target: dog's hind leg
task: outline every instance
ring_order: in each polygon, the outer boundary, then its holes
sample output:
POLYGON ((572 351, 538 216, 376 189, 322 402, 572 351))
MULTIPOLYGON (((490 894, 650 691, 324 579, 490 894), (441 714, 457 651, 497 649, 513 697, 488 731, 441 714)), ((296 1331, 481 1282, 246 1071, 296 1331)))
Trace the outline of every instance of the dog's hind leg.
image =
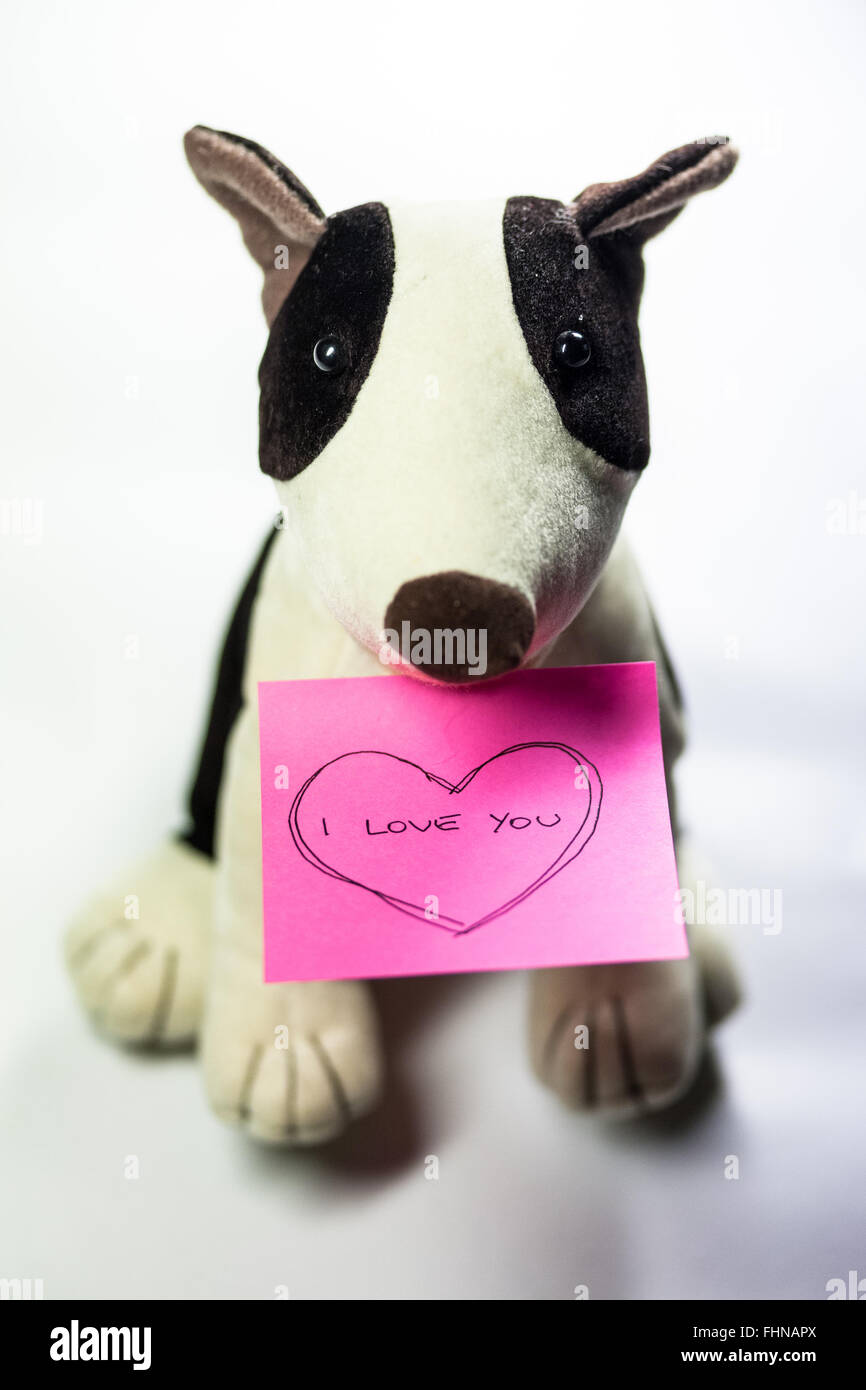
POLYGON ((77 916, 65 935, 65 957, 80 999, 99 1031, 118 1041, 158 1046, 175 1046, 192 1041, 197 1032, 201 1010, 214 869, 212 861, 180 840, 169 840, 147 859, 132 867, 89 902, 77 916))
POLYGON ((123 873, 78 913, 65 937, 65 956, 82 1003, 101 1032, 119 1041, 158 1046, 176 1046, 191 1042, 197 1034, 202 1010, 213 907, 215 817, 227 740, 241 707, 241 687, 250 617, 271 535, 242 592, 224 642, 207 731, 190 798, 190 825, 182 836, 166 841, 154 854, 123 873))

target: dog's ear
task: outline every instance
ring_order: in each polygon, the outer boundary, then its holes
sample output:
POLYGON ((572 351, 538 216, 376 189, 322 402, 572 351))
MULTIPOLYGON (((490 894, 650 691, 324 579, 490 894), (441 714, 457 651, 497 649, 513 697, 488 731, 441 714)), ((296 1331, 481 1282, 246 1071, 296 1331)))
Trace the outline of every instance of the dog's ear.
POLYGON ((184 147, 190 166, 203 187, 238 220, 245 244, 264 273, 262 300, 268 325, 272 323, 325 227, 325 214, 302 183, 263 147, 236 135, 199 125, 191 129, 184 138, 184 147))
POLYGON ((716 137, 677 148, 662 156, 641 173, 632 178, 612 183, 590 185, 575 200, 576 219, 585 238, 589 239, 620 231, 627 231, 631 240, 643 242, 667 226, 692 196, 715 187, 726 179, 736 164, 737 152, 724 137, 716 137))

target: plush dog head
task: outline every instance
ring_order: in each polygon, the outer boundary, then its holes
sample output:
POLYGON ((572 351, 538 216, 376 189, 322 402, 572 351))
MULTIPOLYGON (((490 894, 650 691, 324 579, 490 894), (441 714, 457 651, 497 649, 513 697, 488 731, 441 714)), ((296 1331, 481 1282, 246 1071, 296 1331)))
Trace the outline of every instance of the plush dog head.
POLYGON ((699 142, 670 152, 631 180, 590 186, 571 203, 535 197, 463 204, 405 205, 371 202, 327 218, 298 178, 264 149, 243 138, 197 126, 186 137, 187 156, 202 185, 239 221, 245 242, 264 273, 263 304, 271 332, 260 368, 260 462, 276 482, 284 517, 324 600, 348 631, 372 651, 399 647, 406 662, 433 678, 470 683, 474 674, 497 675, 535 657, 573 618, 590 595, 613 545, 629 495, 649 456, 647 401, 637 321, 643 277, 642 244, 671 221, 691 196, 724 181, 737 157, 726 141, 699 142))

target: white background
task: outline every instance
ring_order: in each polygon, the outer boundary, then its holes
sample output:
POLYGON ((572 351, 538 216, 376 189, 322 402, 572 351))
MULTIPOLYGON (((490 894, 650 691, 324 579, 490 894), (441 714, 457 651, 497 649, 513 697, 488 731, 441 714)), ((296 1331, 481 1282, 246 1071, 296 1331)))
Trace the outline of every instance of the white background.
POLYGON ((6 4, 2 48, 2 497, 42 507, 42 536, 22 536, 12 517, 0 542, 2 560, 3 952, 0 1276, 44 1278, 46 1296, 269 1298, 281 1283, 297 1298, 568 1299, 584 1283, 593 1298, 823 1297, 828 1278, 866 1271, 864 1077, 864 534, 828 532, 833 503, 855 490, 864 507, 863 8, 854 3, 453 4, 82 3, 6 4), (204 196, 184 163, 179 138, 196 121, 238 132, 267 145, 305 181, 328 212, 370 199, 532 194, 570 198, 588 183, 632 175, 664 151, 704 134, 731 133, 744 155, 729 185, 695 203, 650 249, 642 324, 652 403, 653 458, 627 519, 689 699, 692 743, 680 777, 686 813, 725 886, 783 889, 783 932, 734 927, 750 1003, 718 1036, 722 1088, 679 1119, 614 1128, 564 1114, 527 1074, 523 1033, 524 981, 517 976, 389 985, 383 992, 393 1058, 387 1107, 330 1150, 300 1155, 261 1152, 208 1116, 192 1058, 147 1059, 114 1051, 91 1035, 74 1002, 58 955, 62 927, 83 895, 176 823, 198 736, 220 627, 276 503, 256 460, 256 368, 264 343, 258 278, 231 220, 204 196), (740 1180, 723 1179, 725 1155, 740 1157, 740 1180), (140 1156, 140 1180, 123 1179, 127 1154, 140 1156), (439 1156, 439 1182, 424 1179, 427 1154, 439 1156), (138 637, 140 659, 125 660, 127 637, 138 637))

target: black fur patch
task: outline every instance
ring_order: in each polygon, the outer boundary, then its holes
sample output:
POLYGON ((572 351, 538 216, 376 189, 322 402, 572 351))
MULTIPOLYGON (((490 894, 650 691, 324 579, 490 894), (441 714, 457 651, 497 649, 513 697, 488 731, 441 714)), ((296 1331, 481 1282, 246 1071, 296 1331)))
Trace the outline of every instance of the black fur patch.
POLYGON ((266 559, 277 534, 275 528, 268 536, 242 591, 224 639, 211 706, 209 719, 189 800, 190 827, 179 837, 207 857, 213 858, 217 805, 223 775, 226 745, 233 726, 242 708, 242 687, 251 617, 266 559))
POLYGON ((515 310, 533 363, 545 383, 569 432, 610 463, 631 471, 644 468, 649 458, 649 429, 646 387, 637 320, 643 280, 643 265, 639 243, 623 232, 585 243, 572 210, 555 200, 516 196, 507 201, 503 224, 504 242, 515 310), (569 372, 554 365, 553 346, 559 333, 575 328, 589 337, 592 355, 585 367, 569 372), (575 268, 579 247, 585 247, 587 268, 575 268))
POLYGON ((389 215, 383 204, 369 203, 331 216, 323 233, 274 322, 260 369, 260 463, 263 471, 277 479, 291 479, 312 462, 345 423, 375 358, 393 287, 394 245, 389 215), (338 376, 324 373, 313 362, 313 348, 319 339, 331 336, 338 338, 349 360, 338 376))

